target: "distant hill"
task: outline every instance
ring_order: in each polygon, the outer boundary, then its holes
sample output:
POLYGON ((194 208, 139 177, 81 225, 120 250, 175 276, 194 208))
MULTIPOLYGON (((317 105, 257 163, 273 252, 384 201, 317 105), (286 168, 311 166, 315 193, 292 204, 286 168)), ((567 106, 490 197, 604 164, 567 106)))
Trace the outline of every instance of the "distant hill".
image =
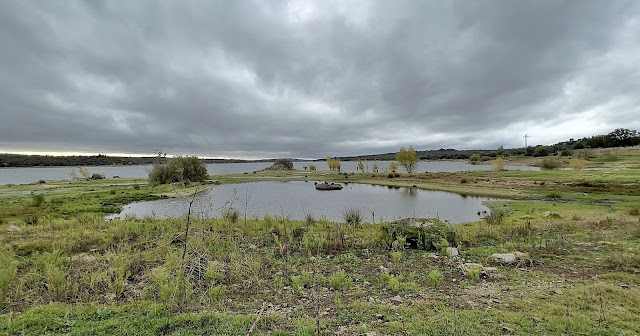
MULTIPOLYGON (((446 149, 416 151, 419 158, 425 160, 467 160, 473 154, 478 154, 482 160, 487 160, 501 156, 545 156, 552 155, 571 156, 575 150, 586 148, 602 148, 636 146, 640 144, 640 135, 639 131, 619 128, 605 135, 597 135, 580 139, 573 139, 546 146, 539 145, 534 147, 505 149, 501 147, 497 149, 466 150, 446 149)), ((0 154, 0 167, 30 167, 65 166, 93 166, 116 165, 145 165, 152 164, 158 161, 159 157, 118 157, 99 154, 94 156, 67 156, 0 154)), ((389 161, 395 160, 396 152, 391 153, 337 157, 342 161, 369 160, 389 161)), ((202 159, 207 163, 237 163, 260 162, 272 162, 276 159, 250 160, 228 159, 202 159)), ((294 161, 308 161, 297 159, 290 159, 294 161)))
MULTIPOLYGON (((633 130, 619 128, 605 135, 597 135, 580 139, 571 139, 551 145, 546 146, 540 145, 534 147, 505 149, 501 147, 497 149, 463 150, 450 149, 426 150, 416 150, 416 153, 419 158, 425 160, 437 160, 458 159, 467 160, 474 153, 486 160, 498 157, 517 156, 521 155, 538 157, 552 155, 571 156, 575 150, 586 148, 603 148, 635 146, 640 145, 640 132, 633 130)), ((370 160, 388 161, 395 160, 396 152, 391 153, 338 157, 341 161, 370 160)))
MULTIPOLYGON (((102 155, 88 156, 62 156, 40 155, 0 154, 0 167, 41 167, 64 166, 94 166, 117 165, 149 165, 158 162, 159 158, 155 156, 153 157, 122 157, 102 155)), ((273 161, 275 160, 246 160, 224 159, 202 159, 207 163, 229 163, 273 161)))

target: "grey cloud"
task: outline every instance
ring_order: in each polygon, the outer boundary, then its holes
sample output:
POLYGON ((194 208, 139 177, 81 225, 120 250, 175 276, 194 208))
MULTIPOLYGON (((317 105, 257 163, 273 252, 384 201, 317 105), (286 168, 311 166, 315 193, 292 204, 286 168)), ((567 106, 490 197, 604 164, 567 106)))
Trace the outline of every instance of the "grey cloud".
POLYGON ((633 1, 429 2, 252 2, 248 1, 102 2, 87 1, 45 2, 4 1, 0 6, 0 91, 1 107, 0 151, 84 151, 149 153, 158 148, 175 153, 217 156, 271 157, 275 156, 316 157, 393 151, 412 143, 416 148, 521 146, 521 135, 535 131, 542 144, 607 131, 616 127, 638 128, 637 114, 640 71, 632 61, 640 50, 639 27, 640 5, 633 1))

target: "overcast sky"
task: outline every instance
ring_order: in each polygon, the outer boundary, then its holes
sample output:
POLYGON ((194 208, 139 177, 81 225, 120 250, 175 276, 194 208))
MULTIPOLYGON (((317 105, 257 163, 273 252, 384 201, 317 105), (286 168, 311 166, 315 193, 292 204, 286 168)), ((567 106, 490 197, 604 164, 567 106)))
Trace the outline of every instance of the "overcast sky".
POLYGON ((523 147, 523 134, 530 134, 529 144, 548 144, 563 140, 605 133, 619 127, 640 129, 640 1, 561 0, 499 1, 251 1, 47 1, 5 0, 0 3, 0 152, 56 152, 152 154, 159 147, 171 154, 192 154, 210 157, 258 158, 285 157, 311 158, 397 151, 399 147, 412 145, 417 149, 523 147))

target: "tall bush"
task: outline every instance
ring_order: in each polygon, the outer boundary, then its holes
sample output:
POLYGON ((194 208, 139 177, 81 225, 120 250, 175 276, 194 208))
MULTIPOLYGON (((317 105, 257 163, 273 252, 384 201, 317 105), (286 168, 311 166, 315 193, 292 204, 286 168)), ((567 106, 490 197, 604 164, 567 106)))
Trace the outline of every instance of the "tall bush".
POLYGON ((149 181, 153 184, 164 184, 174 182, 192 182, 201 181, 207 179, 208 175, 206 166, 202 160, 195 156, 179 156, 166 160, 166 162, 154 164, 153 168, 149 174, 149 181))
POLYGON ((554 170, 560 168, 561 165, 560 162, 551 158, 546 158, 542 160, 540 167, 544 170, 554 170))

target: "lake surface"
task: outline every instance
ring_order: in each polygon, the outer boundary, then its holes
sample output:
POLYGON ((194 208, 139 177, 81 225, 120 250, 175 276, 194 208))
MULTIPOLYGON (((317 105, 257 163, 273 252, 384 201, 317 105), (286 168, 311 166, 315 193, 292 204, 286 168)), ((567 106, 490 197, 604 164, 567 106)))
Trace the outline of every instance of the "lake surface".
MULTIPOLYGON (((0 185, 13 184, 23 184, 36 182, 42 179, 49 181, 70 179, 70 171, 72 167, 35 167, 33 168, 0 168, 0 185)), ((425 161, 418 163, 416 172, 447 172, 481 170, 492 170, 491 165, 472 165, 465 162, 451 161, 425 161)), ((107 177, 119 176, 123 178, 140 178, 148 176, 151 165, 142 165, 138 166, 86 166, 90 173, 99 173, 107 177)), ((272 164, 269 162, 258 162, 254 163, 229 163, 207 164, 208 173, 212 175, 251 172, 266 168, 272 164)), ((325 161, 318 162, 294 162, 294 168, 301 170, 314 164, 318 170, 329 170, 325 161)), ((343 161, 341 167, 343 172, 357 172, 357 161, 343 161)), ((514 170, 539 170, 539 167, 521 166, 505 166, 505 169, 514 170)), ((380 173, 388 166, 391 161, 377 161, 380 173)), ((373 169, 373 161, 368 161, 369 171, 373 169)), ((399 171, 404 170, 400 167, 399 171)))
MULTIPOLYGON (((335 191, 319 191, 315 189, 313 181, 277 182, 266 181, 258 182, 217 186, 207 192, 197 196, 192 211, 195 215, 205 217, 220 217, 223 210, 232 207, 238 211, 243 219, 246 210, 247 218, 263 218, 266 214, 302 220, 308 212, 317 219, 324 215, 329 221, 344 221, 343 214, 346 209, 358 209, 367 222, 371 222, 373 209, 376 223, 382 219, 386 221, 404 217, 434 217, 454 223, 461 223, 482 219, 478 212, 489 211, 482 203, 490 198, 467 196, 448 192, 424 190, 416 188, 379 186, 353 183, 344 184, 344 189, 335 191)), ((140 218, 150 217, 159 218, 172 218, 186 216, 189 202, 185 199, 165 199, 155 201, 135 202, 124 207, 123 212, 109 217, 123 219, 129 216, 140 218)))

